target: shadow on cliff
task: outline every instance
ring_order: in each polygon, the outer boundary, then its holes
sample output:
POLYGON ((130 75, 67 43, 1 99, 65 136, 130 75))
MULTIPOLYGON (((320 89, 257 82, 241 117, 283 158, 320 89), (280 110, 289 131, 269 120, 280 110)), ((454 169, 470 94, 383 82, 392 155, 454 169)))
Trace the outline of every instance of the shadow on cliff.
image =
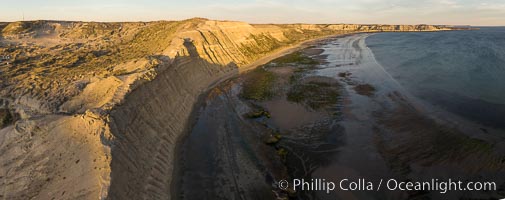
POLYGON ((158 74, 155 79, 140 86, 127 95, 122 104, 116 107, 111 113, 110 129, 114 137, 111 147, 112 160, 111 165, 111 181, 108 195, 108 199, 171 199, 171 184, 174 167, 175 146, 179 138, 189 130, 188 122, 193 109, 197 106, 198 97, 212 85, 227 77, 238 74, 238 66, 234 63, 223 65, 208 62, 199 55, 196 47, 191 39, 185 39, 183 44, 188 56, 177 56, 173 59, 163 56, 156 56, 161 63, 158 74))
POLYGON ((4 38, 3 33, 5 28, 8 24, 9 23, 0 22, 0 40, 3 40, 4 38))

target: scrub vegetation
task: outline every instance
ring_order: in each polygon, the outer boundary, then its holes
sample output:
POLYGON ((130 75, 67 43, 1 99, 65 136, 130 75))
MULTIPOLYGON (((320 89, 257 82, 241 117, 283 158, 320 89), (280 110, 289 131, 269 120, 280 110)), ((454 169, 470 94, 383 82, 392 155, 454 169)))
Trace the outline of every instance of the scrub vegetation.
POLYGON ((314 65, 319 64, 319 62, 300 52, 295 52, 276 59, 272 61, 273 63, 280 64, 286 64, 293 63, 305 65, 314 65))
POLYGON ((323 82, 312 81, 308 83, 302 83, 292 86, 290 90, 287 94, 287 100, 290 101, 303 104, 315 110, 323 108, 329 106, 337 104, 340 96, 339 90, 337 86, 336 88, 334 84, 323 82))
POLYGON ((258 100, 256 101, 266 100, 274 96, 274 94, 272 91, 272 87, 276 77, 273 73, 261 67, 254 70, 248 74, 245 81, 244 80, 241 96, 242 97, 249 100, 258 100))

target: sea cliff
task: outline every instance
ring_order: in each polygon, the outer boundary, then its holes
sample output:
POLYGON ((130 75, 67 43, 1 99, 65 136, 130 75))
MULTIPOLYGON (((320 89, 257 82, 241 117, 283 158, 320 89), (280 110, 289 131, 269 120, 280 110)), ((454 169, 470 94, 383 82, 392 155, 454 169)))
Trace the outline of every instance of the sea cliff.
POLYGON ((247 70, 286 52, 309 40, 335 35, 364 32, 403 31, 432 31, 451 30, 451 27, 424 25, 374 25, 340 24, 252 24, 230 21, 218 21, 197 18, 181 21, 166 21, 119 23, 39 21, 0 23, 0 91, 0 199, 155 199, 170 198, 176 141, 184 134, 192 109, 198 98, 209 86, 247 70))

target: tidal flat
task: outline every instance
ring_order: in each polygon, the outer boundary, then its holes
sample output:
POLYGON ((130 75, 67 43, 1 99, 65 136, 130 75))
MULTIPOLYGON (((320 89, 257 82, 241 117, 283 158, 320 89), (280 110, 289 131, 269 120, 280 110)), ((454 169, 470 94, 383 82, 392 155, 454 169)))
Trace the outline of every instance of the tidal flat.
POLYGON ((370 34, 356 34, 348 36, 331 38, 316 42, 305 49, 278 58, 254 70, 223 82, 210 90, 204 97, 194 114, 194 120, 185 139, 181 141, 178 167, 174 174, 175 197, 181 199, 336 199, 421 199, 496 198, 503 194, 505 172, 503 160, 504 155, 490 138, 472 134, 479 127, 463 128, 452 125, 459 119, 446 118, 442 119, 432 114, 434 108, 427 106, 394 80, 375 59, 365 40, 370 34), (348 191, 336 190, 329 193, 322 191, 297 191, 279 189, 279 180, 303 179, 317 178, 337 182, 343 179, 358 180, 363 178, 375 183, 384 178, 419 181, 435 178, 480 181, 495 181, 498 185, 498 191, 461 191, 444 194, 434 191, 348 191))

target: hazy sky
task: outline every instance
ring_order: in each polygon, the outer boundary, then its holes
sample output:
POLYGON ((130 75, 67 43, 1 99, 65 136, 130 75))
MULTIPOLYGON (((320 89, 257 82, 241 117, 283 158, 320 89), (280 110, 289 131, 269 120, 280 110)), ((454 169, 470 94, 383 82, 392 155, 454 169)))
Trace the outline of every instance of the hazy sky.
POLYGON ((48 0, 44 1, 36 0, 0 0, 0 21, 17 21, 23 19, 23 12, 25 20, 47 19, 62 20, 101 21, 141 21, 164 20, 177 20, 195 17, 203 17, 212 19, 245 21, 252 23, 376 23, 399 24, 417 24, 421 23, 430 24, 477 25, 505 25, 505 0, 276 0, 163 0, 121 0, 48 0))

